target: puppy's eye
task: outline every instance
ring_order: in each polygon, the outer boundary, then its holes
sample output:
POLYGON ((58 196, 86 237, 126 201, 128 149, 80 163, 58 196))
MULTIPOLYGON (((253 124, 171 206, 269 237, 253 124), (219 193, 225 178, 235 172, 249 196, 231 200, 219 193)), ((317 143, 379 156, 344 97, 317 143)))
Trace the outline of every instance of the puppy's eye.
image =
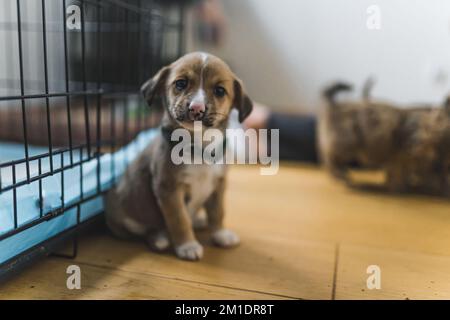
POLYGON ((177 90, 181 91, 185 89, 186 89, 188 82, 186 79, 180 79, 176 81, 175 82, 175 86, 177 90))
POLYGON ((214 95, 221 98, 222 97, 224 97, 226 93, 226 91, 223 87, 219 86, 216 86, 214 89, 214 95))

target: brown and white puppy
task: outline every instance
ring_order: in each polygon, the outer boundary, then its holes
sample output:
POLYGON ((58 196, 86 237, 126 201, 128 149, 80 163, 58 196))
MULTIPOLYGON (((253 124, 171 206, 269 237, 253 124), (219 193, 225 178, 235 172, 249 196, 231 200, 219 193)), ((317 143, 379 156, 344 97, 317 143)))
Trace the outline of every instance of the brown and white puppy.
POLYGON ((161 132, 128 168, 117 186, 108 193, 106 201, 106 217, 108 225, 115 235, 122 237, 139 237, 145 239, 152 249, 159 251, 167 250, 171 244, 180 259, 197 260, 203 256, 203 247, 196 239, 193 228, 199 218, 198 214, 203 208, 206 212, 208 226, 215 244, 222 247, 236 246, 240 241, 238 235, 224 227, 224 208, 223 203, 226 167, 221 164, 185 164, 175 165, 171 159, 172 142, 170 136, 175 129, 184 128, 193 136, 194 121, 200 121, 204 128, 214 128, 222 131, 224 138, 230 112, 234 107, 238 110, 241 123, 252 111, 252 103, 244 91, 242 83, 222 60, 210 54, 196 52, 185 55, 170 65, 162 68, 156 75, 142 86, 142 93, 150 106, 157 95, 163 102, 165 110, 161 126, 161 132))

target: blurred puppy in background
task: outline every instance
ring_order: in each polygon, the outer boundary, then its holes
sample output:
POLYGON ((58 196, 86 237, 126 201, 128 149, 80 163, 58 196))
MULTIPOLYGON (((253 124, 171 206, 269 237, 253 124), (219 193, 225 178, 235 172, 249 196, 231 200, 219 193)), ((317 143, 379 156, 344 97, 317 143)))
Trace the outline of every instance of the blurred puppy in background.
POLYGON ((351 184, 347 171, 354 166, 371 169, 386 169, 386 185, 388 190, 394 192, 417 191, 435 194, 440 194, 448 192, 449 123, 450 103, 445 103, 443 108, 435 108, 427 106, 417 108, 398 108, 393 105, 371 100, 369 96, 367 86, 361 102, 338 102, 335 97, 339 92, 351 90, 351 86, 344 83, 337 83, 324 90, 324 96, 327 101, 327 105, 319 120, 319 148, 323 162, 333 175, 351 184))
POLYGON ((336 83, 324 91, 324 96, 327 101, 327 105, 319 119, 319 148, 323 162, 333 175, 348 182, 348 169, 355 165, 367 168, 379 168, 385 165, 389 158, 398 148, 397 131, 401 116, 401 112, 389 104, 374 102, 367 98, 359 102, 338 102, 336 98, 337 94, 344 91, 350 91, 353 87, 344 83, 336 83))
POLYGON ((387 173, 387 182, 390 190, 399 192, 416 191, 433 194, 446 194, 447 191, 448 179, 446 172, 446 161, 448 149, 447 137, 449 133, 448 130, 450 122, 446 107, 439 107, 427 108, 423 108, 401 109, 402 115, 401 122, 399 123, 398 138, 400 142, 400 148, 389 160, 386 165, 387 173))
MULTIPOLYGON (((106 219, 109 227, 115 235, 125 238, 138 237, 145 239, 151 248, 157 251, 166 250, 172 245, 178 258, 189 260, 199 260, 203 254, 203 247, 196 239, 193 229, 195 225, 203 224, 199 214, 201 208, 206 211, 208 225, 214 244, 223 247, 232 247, 240 242, 238 235, 224 226, 224 209, 223 202, 225 186, 225 164, 185 164, 175 165, 170 157, 174 143, 171 139, 173 131, 180 128, 186 129, 192 138, 194 134, 194 121, 200 122, 203 128, 213 128, 221 131, 224 138, 230 112, 234 107, 238 110, 241 123, 252 111, 252 102, 245 93, 242 83, 222 60, 207 53, 191 53, 163 68, 151 79, 142 86, 144 96, 150 106, 156 97, 160 95, 165 110, 161 125, 161 132, 128 168, 117 186, 108 193, 106 200, 106 219)), ((190 148, 202 148, 203 143, 196 145, 194 141, 190 148)), ((226 141, 213 141, 222 144, 226 141)))

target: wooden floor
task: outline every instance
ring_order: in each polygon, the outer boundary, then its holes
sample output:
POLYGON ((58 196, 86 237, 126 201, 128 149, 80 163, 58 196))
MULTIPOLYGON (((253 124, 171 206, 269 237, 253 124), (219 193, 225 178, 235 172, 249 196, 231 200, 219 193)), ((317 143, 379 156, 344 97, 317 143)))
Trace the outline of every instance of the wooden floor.
POLYGON ((200 262, 180 261, 170 254, 159 255, 149 252, 144 243, 126 242, 114 239, 105 232, 90 235, 82 239, 76 261, 57 258, 47 258, 0 287, 0 298, 71 299, 299 299, 450 299, 450 201, 424 196, 394 196, 352 190, 331 179, 326 173, 315 167, 284 165, 276 176, 261 176, 257 167, 235 167, 230 170, 227 198, 227 225, 237 231, 242 239, 242 246, 229 250, 210 247, 204 234, 200 236, 207 245, 204 259, 200 262), (81 290, 68 290, 66 286, 66 268, 73 263, 80 266, 82 274, 81 290), (368 265, 378 265, 381 271, 381 289, 369 290, 366 285, 368 265))

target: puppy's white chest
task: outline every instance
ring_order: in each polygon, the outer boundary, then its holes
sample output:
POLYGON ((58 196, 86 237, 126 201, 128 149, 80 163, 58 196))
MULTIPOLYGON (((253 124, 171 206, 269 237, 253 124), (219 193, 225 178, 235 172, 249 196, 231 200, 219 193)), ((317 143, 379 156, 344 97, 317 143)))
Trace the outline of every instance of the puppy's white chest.
POLYGON ((219 178, 223 177, 225 171, 223 165, 209 165, 203 164, 201 165, 187 165, 183 173, 183 181, 188 187, 187 205, 189 211, 193 214, 202 206, 215 189, 219 178))

